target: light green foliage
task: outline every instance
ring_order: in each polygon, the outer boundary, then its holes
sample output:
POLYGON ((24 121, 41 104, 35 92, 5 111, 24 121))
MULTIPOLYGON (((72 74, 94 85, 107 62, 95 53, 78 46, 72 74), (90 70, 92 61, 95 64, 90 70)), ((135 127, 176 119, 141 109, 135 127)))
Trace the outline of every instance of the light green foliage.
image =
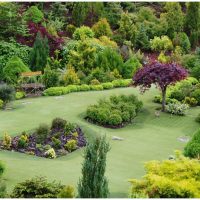
POLYGON ((133 198, 137 195, 145 195, 150 198, 195 198, 199 197, 200 193, 200 184, 199 180, 200 166, 198 160, 191 160, 181 155, 177 152, 175 160, 153 161, 146 163, 145 167, 146 171, 146 175, 144 176, 142 180, 136 180, 134 179, 130 180, 131 186, 132 184, 131 188, 130 197, 133 198))
POLYGON ((24 96, 26 95, 25 92, 21 91, 19 91, 15 93, 15 99, 18 100, 26 97, 24 96))
POLYGON ((133 56, 125 62, 123 66, 122 76, 125 78, 129 78, 133 77, 133 76, 138 69, 142 66, 138 59, 134 56, 133 56))
POLYGON ((60 51, 59 50, 55 50, 55 56, 50 58, 50 56, 47 60, 47 62, 51 68, 52 69, 57 69, 62 68, 62 63, 61 65, 62 59, 59 59, 60 55, 60 51))
POLYGON ((3 71, 4 77, 7 82, 13 84, 17 84, 18 79, 20 76, 22 72, 27 72, 31 70, 23 63, 23 62, 19 57, 15 56, 11 58, 7 63, 3 71))
POLYGON ((71 139, 70 140, 69 139, 65 145, 64 144, 65 149, 69 151, 70 152, 71 152, 77 149, 77 140, 71 139))
POLYGON ((200 157, 200 130, 199 130, 195 132, 192 138, 187 144, 184 149, 184 155, 191 158, 195 158, 199 159, 200 157))
POLYGON ((176 31, 177 32, 181 32, 183 30, 184 20, 184 16, 182 11, 181 6, 179 2, 167 2, 165 6, 165 8, 166 12, 162 14, 165 19, 166 19, 168 26, 167 35, 171 38, 173 38, 176 31))
POLYGON ((69 186, 66 186, 62 189, 58 195, 58 198, 74 198, 75 196, 75 190, 73 186, 67 185, 69 186))
POLYGON ((185 97, 184 101, 182 102, 185 104, 187 104, 192 107, 196 106, 198 103, 198 102, 195 98, 191 97, 185 97))
POLYGON ((56 150, 57 149, 61 148, 61 141, 58 139, 54 137, 52 137, 53 146, 56 150))
POLYGON ((73 39, 78 40, 83 40, 87 38, 92 38, 94 37, 94 33, 92 29, 86 26, 81 26, 81 27, 76 29, 73 34, 73 39))
POLYGON ((54 148, 52 148, 48 150, 45 152, 45 155, 47 158, 54 159, 56 158, 56 154, 54 148))
POLYGON ((136 41, 136 32, 137 30, 135 24, 134 24, 130 15, 128 12, 124 12, 121 14, 121 18, 119 22, 119 32, 122 37, 123 40, 132 41, 130 42, 134 45, 136 41))
POLYGON ((44 13, 43 15, 42 11, 39 10, 37 6, 32 6, 28 8, 24 14, 24 16, 23 16, 26 21, 31 21, 35 23, 39 23, 43 21, 44 17, 44 13))
POLYGON ((107 142, 105 137, 97 137, 93 142, 89 143, 86 148, 84 154, 84 161, 82 167, 82 176, 79 180, 78 185, 78 197, 81 198, 107 198, 109 194, 108 183, 108 181, 104 174, 105 174, 106 166, 106 160, 107 154, 110 149, 109 143, 107 142))
POLYGON ((173 41, 174 45, 176 46, 180 46, 182 49, 184 53, 188 53, 190 50, 191 46, 190 41, 186 33, 182 32, 178 33, 176 33, 174 38, 173 41))
POLYGON ((96 23, 93 25, 92 29, 95 34, 95 37, 100 38, 98 37, 104 36, 108 36, 109 38, 112 34, 112 31, 110 27, 109 23, 108 23, 106 18, 103 18, 101 19, 96 23))
POLYGON ((44 69, 44 73, 42 78, 43 80, 43 82, 46 88, 53 87, 53 86, 57 86, 59 81, 59 76, 56 70, 53 69, 52 70, 48 64, 44 69))
POLYGON ((168 63, 170 60, 170 56, 165 55, 163 51, 162 50, 158 57, 158 61, 162 63, 168 63))
POLYGON ((155 36, 154 39, 150 40, 151 49, 159 52, 160 51, 166 51, 171 50, 173 49, 173 45, 171 40, 170 40, 168 36, 163 36, 159 37, 155 36))
POLYGON ((32 70, 34 71, 41 70, 41 71, 43 70, 47 63, 47 59, 49 55, 49 50, 48 39, 46 38, 47 37, 43 38, 40 32, 38 32, 36 37, 32 51, 30 53, 30 65, 32 70))
POLYGON ((3 100, 0 99, 0 109, 2 109, 4 104, 3 100))
POLYGON ((114 87, 112 83, 108 82, 109 83, 102 83, 103 89, 112 89, 114 87))
POLYGON ((27 134, 25 132, 23 133, 22 134, 19 139, 18 142, 18 148, 25 148, 28 144, 28 140, 29 142, 27 134))
POLYGON ((62 79, 64 83, 64 85, 66 85, 75 84, 75 85, 80 83, 80 79, 79 79, 77 74, 74 69, 74 68, 69 65, 68 64, 66 72, 64 73, 62 79))
POLYGON ((94 90, 98 91, 103 90, 103 86, 101 85, 90 85, 90 89, 93 90, 94 90))
POLYGON ((100 85, 100 83, 96 78, 92 80, 90 82, 91 85, 100 85))
POLYGON ((3 69, 4 69, 8 61, 14 56, 20 57, 19 58, 23 61, 25 65, 28 65, 29 63, 29 55, 31 48, 27 46, 25 46, 15 42, 16 41, 11 40, 10 42, 2 41, 0 41, 0 78, 1 80, 4 79, 3 73, 3 69))
POLYGON ((64 187, 64 186, 59 183, 53 182, 48 182, 46 178, 44 177, 34 177, 36 178, 29 179, 19 183, 15 186, 10 196, 12 197, 10 198, 57 198, 57 196, 64 187))
POLYGON ((185 115, 187 110, 189 107, 187 104, 182 104, 179 102, 175 102, 177 103, 170 103, 166 105, 166 111, 172 114, 177 115, 185 115))
POLYGON ((7 134, 9 133, 5 133, 4 135, 3 142, 3 146, 4 148, 9 150, 11 146, 12 138, 7 134))

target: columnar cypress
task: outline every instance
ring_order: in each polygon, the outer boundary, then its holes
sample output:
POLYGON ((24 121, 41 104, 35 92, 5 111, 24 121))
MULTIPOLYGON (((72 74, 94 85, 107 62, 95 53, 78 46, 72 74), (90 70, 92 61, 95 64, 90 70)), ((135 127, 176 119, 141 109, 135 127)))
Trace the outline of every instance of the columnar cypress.
POLYGON ((32 51, 30 53, 30 61, 31 69, 34 71, 40 70, 44 71, 43 70, 46 65, 48 56, 49 56, 49 49, 48 40, 45 36, 45 38, 43 38, 40 32, 38 32, 34 44, 32 51))
POLYGON ((89 144, 86 148, 84 154, 84 160, 82 170, 82 176, 80 180, 79 179, 78 188, 79 198, 107 198, 109 194, 108 183, 107 178, 104 176, 106 167, 106 155, 110 148, 108 143, 106 142, 106 138, 104 137, 97 137, 94 141, 94 142, 89 144))

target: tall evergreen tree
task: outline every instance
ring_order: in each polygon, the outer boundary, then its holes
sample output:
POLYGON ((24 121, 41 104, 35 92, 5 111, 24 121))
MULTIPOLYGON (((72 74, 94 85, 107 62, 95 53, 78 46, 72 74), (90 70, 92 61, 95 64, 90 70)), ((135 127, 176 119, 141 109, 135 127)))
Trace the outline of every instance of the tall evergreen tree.
POLYGON ((30 53, 30 62, 31 68, 33 71, 40 70, 44 71, 43 70, 46 65, 48 56, 49 56, 49 49, 48 40, 45 36, 45 38, 43 38, 40 32, 38 32, 34 44, 32 51, 30 53))
POLYGON ((84 155, 85 161, 84 159, 82 170, 82 177, 79 181, 78 185, 78 189, 79 197, 82 198, 107 198, 109 193, 108 184, 107 178, 104 176, 105 172, 106 164, 106 155, 110 148, 108 143, 106 142, 106 138, 104 137, 97 137, 94 141, 94 142, 89 144, 86 148, 84 155))
POLYGON ((189 2, 187 8, 187 10, 185 20, 185 30, 190 37, 190 41, 193 47, 196 45, 197 45, 199 37, 200 33, 199 35, 200 16, 200 3, 198 2, 189 2))

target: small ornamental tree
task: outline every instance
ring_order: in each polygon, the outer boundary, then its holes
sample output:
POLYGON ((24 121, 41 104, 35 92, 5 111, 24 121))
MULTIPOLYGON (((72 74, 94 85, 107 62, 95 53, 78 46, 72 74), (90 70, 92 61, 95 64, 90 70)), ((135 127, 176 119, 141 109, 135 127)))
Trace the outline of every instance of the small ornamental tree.
POLYGON ((151 84, 154 84, 159 87, 162 93, 162 109, 163 113, 165 111, 166 99, 166 91, 168 86, 174 84, 178 81, 182 80, 186 78, 188 74, 186 70, 177 64, 175 63, 160 63, 156 61, 146 65, 138 70, 133 78, 134 84, 132 85, 136 86, 140 86, 141 87, 141 91, 143 92, 151 87, 151 84))
POLYGON ((110 148, 108 143, 106 142, 106 138, 104 137, 97 137, 93 142, 88 145, 87 146, 84 153, 84 157, 85 159, 83 163, 82 172, 82 178, 79 180, 78 187, 79 198, 107 198, 109 193, 108 187, 108 183, 107 179, 104 174, 105 174, 106 162, 106 155, 110 148))

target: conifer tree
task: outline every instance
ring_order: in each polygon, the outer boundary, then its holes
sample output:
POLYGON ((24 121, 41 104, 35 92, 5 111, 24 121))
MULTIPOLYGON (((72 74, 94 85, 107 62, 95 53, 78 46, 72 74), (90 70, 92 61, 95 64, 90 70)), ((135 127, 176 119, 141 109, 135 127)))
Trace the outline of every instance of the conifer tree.
POLYGON ((49 49, 48 40, 45 36, 45 38, 43 38, 40 32, 38 32, 34 44, 32 51, 30 53, 30 61, 31 69, 34 71, 40 70, 44 71, 43 70, 46 65, 48 56, 49 56, 49 49))
POLYGON ((91 143, 87 146, 84 153, 84 157, 85 159, 83 163, 82 172, 82 176, 78 184, 78 189, 79 197, 82 198, 107 198, 109 193, 108 184, 107 178, 104 176, 105 172, 106 164, 106 155, 110 148, 108 143, 106 141, 105 135, 104 137, 98 137, 91 143))
POLYGON ((185 20, 185 29, 188 34, 190 37, 190 41, 192 45, 193 46, 197 45, 199 36, 199 32, 200 18, 200 6, 199 2, 189 2, 188 5, 185 20))

